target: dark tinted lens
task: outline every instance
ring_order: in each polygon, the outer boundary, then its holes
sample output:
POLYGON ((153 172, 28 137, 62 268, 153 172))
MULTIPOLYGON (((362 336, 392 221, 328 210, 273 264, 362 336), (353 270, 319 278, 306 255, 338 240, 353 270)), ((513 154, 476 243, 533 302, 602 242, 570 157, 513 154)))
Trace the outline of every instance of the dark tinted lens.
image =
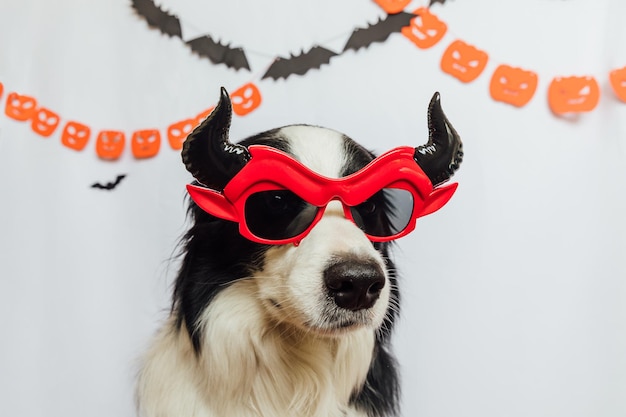
POLYGON ((366 233, 372 236, 381 237, 393 236, 399 233, 405 229, 411 219, 414 205, 413 196, 409 191, 403 189, 391 188, 386 188, 377 193, 369 199, 355 207, 351 207, 351 213, 357 225, 366 233))
POLYGON ((249 229, 253 234, 264 239, 275 240, 287 239, 298 235, 303 232, 310 226, 314 219, 318 208, 309 204, 292 192, 287 190, 262 191, 261 192, 250 195, 246 201, 244 209, 246 222, 249 229))

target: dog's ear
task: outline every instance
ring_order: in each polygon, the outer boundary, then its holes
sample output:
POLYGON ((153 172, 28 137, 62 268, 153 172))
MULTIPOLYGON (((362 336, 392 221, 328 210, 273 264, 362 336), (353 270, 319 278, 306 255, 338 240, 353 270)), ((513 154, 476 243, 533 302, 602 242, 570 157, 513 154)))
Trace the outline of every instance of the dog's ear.
POLYGON ((433 213, 443 207, 451 198, 455 192, 459 184, 455 183, 445 186, 436 188, 429 194, 425 200, 425 203, 421 211, 417 217, 421 217, 433 213))

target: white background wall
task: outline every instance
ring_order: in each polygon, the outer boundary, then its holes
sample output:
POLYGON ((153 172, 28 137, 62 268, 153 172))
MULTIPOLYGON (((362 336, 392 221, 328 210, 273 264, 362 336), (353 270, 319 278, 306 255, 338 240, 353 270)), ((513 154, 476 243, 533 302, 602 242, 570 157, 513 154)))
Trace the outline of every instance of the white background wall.
MULTIPOLYGON (((426 417, 445 416, 620 417, 626 413, 626 104, 616 99, 608 83, 608 71, 626 65, 626 2, 619 0, 454 0, 431 8, 450 29, 438 45, 422 51, 398 33, 382 43, 337 57, 319 70, 277 81, 259 79, 272 58, 326 41, 339 49, 352 29, 384 14, 370 0, 290 2, 203 2, 164 0, 163 4, 192 26, 182 29, 187 40, 204 31, 256 53, 249 54, 252 71, 236 71, 195 56, 179 39, 159 34, 134 13, 128 0, 5 0, 0 3, 0 81, 4 86, 0 109, 11 91, 31 95, 66 120, 88 123, 94 132, 112 128, 128 132, 151 127, 164 131, 170 123, 195 115, 216 102, 220 85, 232 90, 254 80, 263 94, 263 104, 250 115, 233 119, 232 138, 239 139, 262 130, 296 122, 325 125, 340 130, 379 152, 401 145, 426 142, 426 105, 434 90, 441 91, 444 108, 465 142, 466 158, 456 179, 461 185, 452 202, 437 214, 421 220, 415 232, 397 243, 396 258, 402 274, 403 314, 394 339, 404 379, 403 415, 426 417), (563 118, 549 112, 546 89, 553 76, 594 75, 601 85, 601 99, 594 112, 563 118), (529 105, 519 109, 490 99, 488 90, 490 75, 500 63, 532 69, 540 76, 537 92, 529 105), (466 85, 438 69, 444 49, 458 37, 490 53, 488 66, 477 80, 466 85)), ((170 286, 176 271, 175 244, 185 229, 184 186, 191 178, 165 140, 157 157, 136 161, 128 148, 120 160, 108 163, 97 158, 93 138, 81 153, 60 145, 60 127, 50 139, 34 134, 28 125, 0 115, 0 416, 101 417, 133 415, 132 385, 138 356, 168 310, 170 286), (128 175, 111 193, 90 188, 91 183, 112 181, 118 173, 128 175)), ((414 1, 408 11, 427 2, 414 1)))

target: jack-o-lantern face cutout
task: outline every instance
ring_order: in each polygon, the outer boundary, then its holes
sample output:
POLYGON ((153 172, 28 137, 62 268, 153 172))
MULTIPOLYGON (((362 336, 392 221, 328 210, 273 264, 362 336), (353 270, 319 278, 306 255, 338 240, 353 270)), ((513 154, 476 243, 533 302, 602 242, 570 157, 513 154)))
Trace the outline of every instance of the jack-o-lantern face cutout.
POLYGON ((47 137, 51 135, 56 129, 60 121, 60 117, 54 112, 48 109, 44 108, 40 108, 35 111, 32 117, 31 122, 31 126, 32 130, 42 136, 47 137))
POLYGON ((173 150, 178 150, 182 149, 183 143, 189 134, 197 124, 196 123, 196 119, 186 119, 181 121, 180 121, 173 124, 168 127, 167 132, 168 141, 173 150))
POLYGON ((2 83, 0 81, 0 97, 2 97, 3 89, 4 88, 2 83))
POLYGON ((248 83, 233 92, 231 96, 233 112, 239 116, 243 116, 249 113, 258 107, 261 103, 262 98, 259 89, 252 83, 248 83))
POLYGON ((375 0, 376 3, 386 12, 390 14, 395 14, 400 12, 404 10, 404 8, 413 0, 375 0))
POLYGON ((412 14, 418 15, 412 19, 410 25, 402 28, 400 32, 417 46, 422 49, 426 49, 431 47, 438 43, 443 37, 447 31, 447 27, 446 23, 442 21, 435 15, 431 13, 428 8, 423 7, 416 9, 412 14))
POLYGON ((96 142, 96 153, 101 159, 110 160, 115 160, 119 158, 123 152, 125 145, 125 136, 123 132, 119 131, 110 131, 108 130, 99 132, 96 142))
POLYGON ((86 145, 88 141, 90 136, 91 130, 88 126, 77 122, 69 121, 65 126, 62 133, 61 140, 62 144, 67 147, 74 150, 81 151, 86 145))
POLYGON ((594 109, 599 101, 600 91, 598 83, 593 77, 587 76, 575 76, 571 77, 558 77, 553 79, 549 86, 548 93, 549 104, 552 111, 557 114, 568 113, 588 112, 594 109))
POLYGON ((445 72, 455 77, 463 82, 470 82, 476 79, 483 71, 488 61, 488 54, 485 52, 476 48, 475 47, 460 40, 456 40, 449 45, 442 55, 441 64, 441 69, 445 72))
POLYGON ((490 84, 490 94, 494 100, 504 102, 519 107, 526 105, 531 99, 536 91, 538 80, 537 74, 533 72, 505 65, 500 65, 493 73, 490 84))
POLYGON ((614 92, 619 99, 626 102, 626 67, 625 67, 611 71, 609 78, 610 78, 610 82, 614 92))
POLYGON ((12 92, 8 95, 4 113, 9 117, 19 121, 26 121, 31 119, 35 113, 37 104, 36 99, 32 97, 12 92))
POLYGON ((153 157, 158 154, 161 142, 161 136, 159 130, 153 129, 147 129, 145 130, 140 130, 133 133, 131 141, 131 147, 134 157, 140 159, 153 157))

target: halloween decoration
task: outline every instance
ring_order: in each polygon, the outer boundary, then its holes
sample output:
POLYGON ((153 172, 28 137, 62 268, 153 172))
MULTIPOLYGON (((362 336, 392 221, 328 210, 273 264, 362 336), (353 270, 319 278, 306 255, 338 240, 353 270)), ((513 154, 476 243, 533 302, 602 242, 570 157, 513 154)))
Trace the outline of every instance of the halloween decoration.
POLYGON ((215 42, 210 36, 206 35, 186 42, 190 49, 202 57, 205 57, 215 64, 225 63, 230 68, 238 70, 242 68, 250 70, 249 64, 245 53, 241 47, 231 48, 230 45, 223 45, 219 42, 215 42))
POLYGON ((119 174, 113 182, 108 182, 104 184, 99 183, 97 182, 91 185, 91 188, 93 188, 105 190, 109 191, 115 189, 121 182, 126 176, 126 174, 119 174))
POLYGON ((240 116, 243 116, 249 113, 258 107, 261 103, 262 98, 259 89, 253 83, 249 83, 232 92, 232 106, 234 113, 240 116))
POLYGON ((287 58, 277 57, 261 79, 270 78, 275 80, 281 78, 286 78, 292 74, 303 75, 311 69, 315 68, 319 68, 324 64, 328 64, 331 58, 337 55, 336 53, 320 46, 315 46, 305 53, 287 58))
POLYGON ((182 155, 186 167, 199 182, 214 188, 192 185, 187 186, 191 198, 205 211, 217 217, 239 223, 240 233, 249 240, 265 244, 298 244, 322 217, 326 205, 333 199, 339 199, 343 205, 345 217, 358 224, 371 241, 379 242, 392 240, 406 235, 414 229, 416 219, 434 212, 446 204, 456 190, 457 184, 439 187, 458 169, 463 157, 462 145, 460 138, 443 113, 438 92, 433 96, 428 109, 429 140, 427 144, 417 147, 398 147, 376 158, 361 170, 342 178, 330 178, 317 174, 284 152, 267 146, 253 145, 248 148, 230 143, 228 137, 231 104, 227 92, 222 88, 221 97, 215 112, 198 127, 184 144, 182 155), (397 207, 407 207, 396 212, 388 231, 366 223, 368 203, 380 191, 404 202, 397 207), (274 224, 257 209, 257 200, 271 197, 278 192, 287 192, 299 201, 300 210, 274 224))
POLYGON ((443 54, 441 61, 441 69, 445 72, 455 77, 461 81, 467 83, 476 79, 483 72, 488 60, 488 54, 481 50, 461 40, 456 40, 450 44, 443 54))
POLYGON ((131 139, 131 149, 134 157, 138 159, 149 158, 156 156, 160 148, 161 140, 161 136, 159 130, 155 129, 147 129, 134 132, 131 139))
POLYGON ((622 67, 624 68, 616 69, 610 72, 610 83, 615 94, 621 101, 626 102, 626 67, 622 67))
POLYGON ((167 135, 168 141, 172 149, 177 150, 182 149, 182 145, 187 136, 193 129, 197 124, 195 119, 186 119, 175 123, 169 126, 167 130, 167 135))
POLYGON ((362 48, 367 47, 373 43, 383 42, 393 33, 400 32, 403 27, 409 25, 414 15, 409 13, 401 12, 396 14, 390 15, 374 24, 362 29, 355 29, 346 44, 343 51, 352 50, 358 50, 362 48))
POLYGON ((26 121, 31 119, 35 113, 37 104, 36 99, 30 96, 17 94, 19 93, 12 92, 8 95, 5 107, 5 114, 12 119, 19 121, 26 121))
POLYGON ((526 105, 531 99, 536 91, 538 80, 537 74, 533 72, 505 65, 501 65, 497 67, 492 76, 490 84, 490 94, 493 99, 519 107, 526 105))
POLYGON ((123 152, 125 145, 125 135, 123 131, 106 130, 99 132, 96 142, 96 153, 101 159, 108 160, 115 160, 119 158, 123 152))
POLYGON ((198 114, 195 118, 195 126, 199 125, 200 123, 210 115, 215 107, 213 106, 205 110, 198 114))
POLYGON ((172 36, 181 37, 182 33, 179 19, 177 17, 166 12, 160 8, 151 0, 131 0, 131 6, 138 14, 144 18, 149 25, 160 29, 162 33, 172 36))
POLYGON ((557 77, 552 80, 549 86, 548 93, 548 99, 551 110, 557 114, 587 112, 593 110, 599 101, 600 91, 597 81, 592 76, 573 76, 569 77, 557 77))
MULTIPOLYGON (((413 15, 402 11, 409 0, 379 0, 379 4, 384 4, 384 9, 395 10, 384 19, 375 24, 363 29, 355 29, 342 52, 352 49, 356 50, 368 46, 372 43, 385 41, 392 33, 400 31, 402 27, 408 25, 413 15)), ((297 55, 292 54, 289 58, 277 57, 262 78, 271 78, 275 80, 288 77, 293 74, 302 75, 312 69, 318 69, 324 64, 328 64, 333 56, 339 55, 321 45, 315 45, 308 52, 297 55)), ((187 46, 201 57, 205 57, 215 64, 223 64, 236 70, 243 69, 250 70, 246 51, 241 47, 235 47, 215 41, 213 37, 208 34, 186 42, 187 46)), ((136 13, 143 17, 149 25, 170 36, 181 37, 181 24, 179 18, 165 11, 152 0, 132 0, 132 6, 136 13)))
POLYGON ((81 123, 71 121, 66 123, 62 133, 61 140, 62 144, 67 147, 74 150, 81 151, 86 145, 89 139, 91 131, 90 127, 81 123))
MULTIPOLYGON (((260 79, 287 79, 291 74, 304 75, 309 70, 330 63, 331 59, 350 49, 357 50, 375 42, 385 41, 391 33, 399 31, 420 50, 430 48, 440 42, 448 31, 447 24, 425 7, 421 7, 410 13, 402 12, 406 0, 377 0, 378 4, 390 13, 387 17, 368 27, 354 30, 341 53, 337 53, 320 45, 316 45, 307 52, 287 58, 277 57, 260 79), (396 14, 389 11, 401 10, 396 14)), ((600 98, 600 85, 595 76, 556 77, 551 81, 547 93, 549 107, 555 115, 588 112, 596 108, 600 98)), ((533 71, 501 64, 491 74, 489 89, 490 96, 495 100, 518 107, 524 107, 535 96, 539 75, 533 71)), ((4 112, 6 116, 16 121, 29 122, 34 133, 49 138, 56 132, 61 120, 58 113, 51 109, 39 107, 36 97, 7 91, 4 112)), ((441 70, 466 83, 473 81, 483 72, 489 59, 487 52, 458 39, 449 44, 441 56, 440 64, 441 70)), ((164 11, 151 0, 131 0, 132 6, 151 26, 157 27, 169 36, 181 37, 181 25, 178 17, 164 11)), ((205 40, 195 39, 190 42, 199 53, 206 53, 217 63, 224 63, 235 68, 247 68, 247 60, 243 49, 226 47, 214 42, 207 36, 205 40)), ((165 130, 170 147, 174 150, 181 150, 186 137, 212 113, 213 106, 194 116, 169 124, 165 130)), ((256 81, 252 80, 235 90, 232 96, 232 111, 239 116, 245 116, 259 107, 262 101, 261 91, 256 81)), ((99 159, 110 161, 119 159, 125 148, 125 133, 115 129, 98 132, 95 149, 99 159)), ((86 147, 91 135, 91 129, 87 124, 71 121, 66 121, 60 135, 61 145, 79 152, 86 147)), ((151 129, 153 135, 144 137, 136 132, 130 144, 134 157, 140 159, 154 157, 160 150, 161 132, 157 129, 151 129)), ((608 72, 608 84, 618 99, 626 104, 626 66, 608 72)), ((0 99, 5 92, 6 83, 0 82, 0 99)), ((443 4, 445 0, 429 2, 443 4)))
POLYGON ((32 130, 40 135, 45 137, 49 137, 56 129, 59 124, 60 120, 59 115, 52 111, 48 109, 42 107, 35 110, 31 120, 31 124, 32 130))
POLYGON ((447 31, 447 25, 425 7, 422 7, 415 10, 413 13, 415 17, 411 19, 411 24, 402 28, 401 33, 415 44, 419 49, 426 49, 431 47, 438 43, 443 37, 447 31))
POLYGON ((375 0, 376 3, 386 12, 390 14, 395 14, 400 12, 404 10, 404 8, 413 0, 375 0))

